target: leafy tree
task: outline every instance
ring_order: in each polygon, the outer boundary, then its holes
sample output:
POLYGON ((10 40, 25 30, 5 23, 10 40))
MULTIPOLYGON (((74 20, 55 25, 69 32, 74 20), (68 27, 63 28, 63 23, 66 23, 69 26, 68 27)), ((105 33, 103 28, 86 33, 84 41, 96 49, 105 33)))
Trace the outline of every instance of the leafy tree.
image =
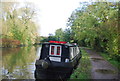
POLYGON ((71 40, 71 32, 70 28, 68 28, 64 30, 63 35, 63 40, 67 42, 71 42, 72 38, 71 40))
POLYGON ((55 36, 58 41, 63 41, 63 32, 62 28, 60 28, 55 31, 55 36))
POLYGON ((40 41, 42 42, 40 43, 52 41, 57 41, 56 37, 52 34, 48 34, 50 35, 47 37, 43 37, 43 35, 40 41))
POLYGON ((20 7, 19 8, 19 3, 3 2, 1 2, 2 6, 2 18, 1 16, 0 21, 2 21, 2 38, 17 40, 18 40, 22 43, 20 44, 33 44, 35 40, 35 39, 37 36, 37 26, 35 22, 34 23, 33 18, 35 14, 35 10, 33 9, 32 8, 31 4, 28 4, 24 6, 20 7))
POLYGON ((119 59, 120 57, 120 55, 118 53, 118 25, 117 23, 119 22, 118 15, 118 9, 119 11, 118 4, 120 3, 106 2, 101 2, 97 1, 99 2, 95 2, 87 4, 82 3, 83 7, 78 9, 74 11, 68 21, 67 25, 70 26, 72 33, 73 31, 74 40, 77 40, 80 45, 89 46, 99 51, 101 51, 108 52, 111 57, 114 58, 119 59))

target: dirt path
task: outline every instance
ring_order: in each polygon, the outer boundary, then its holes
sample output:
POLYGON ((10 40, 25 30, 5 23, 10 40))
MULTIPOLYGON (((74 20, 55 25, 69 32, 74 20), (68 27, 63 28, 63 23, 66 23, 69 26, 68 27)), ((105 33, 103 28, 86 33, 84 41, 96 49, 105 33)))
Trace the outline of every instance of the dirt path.
POLYGON ((90 59, 92 67, 91 74, 92 75, 92 79, 118 79, 118 69, 113 66, 107 61, 101 57, 98 53, 93 50, 85 48, 83 49, 87 51, 86 52, 90 55, 90 59))

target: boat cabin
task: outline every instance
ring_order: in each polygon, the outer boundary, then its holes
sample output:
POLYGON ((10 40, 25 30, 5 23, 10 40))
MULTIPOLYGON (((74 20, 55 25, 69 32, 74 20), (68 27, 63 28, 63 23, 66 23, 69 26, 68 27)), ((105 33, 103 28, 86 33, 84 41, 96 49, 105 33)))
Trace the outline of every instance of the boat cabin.
POLYGON ((76 55, 78 55, 80 51, 77 45, 70 44, 66 42, 59 42, 53 41, 49 41, 49 43, 46 43, 42 44, 41 55, 39 60, 42 59, 46 59, 44 58, 49 57, 50 61, 61 62, 68 62, 73 59, 76 55))
POLYGON ((36 70, 37 68, 36 72, 38 72, 38 70, 44 72, 51 73, 49 72, 53 73, 57 73, 58 71, 59 75, 61 71, 63 73, 62 75, 67 73, 71 73, 72 69, 76 67, 80 58, 81 58, 81 52, 79 48, 76 43, 71 44, 63 41, 50 41, 45 43, 44 44, 43 42, 42 47, 39 60, 36 60, 36 70))

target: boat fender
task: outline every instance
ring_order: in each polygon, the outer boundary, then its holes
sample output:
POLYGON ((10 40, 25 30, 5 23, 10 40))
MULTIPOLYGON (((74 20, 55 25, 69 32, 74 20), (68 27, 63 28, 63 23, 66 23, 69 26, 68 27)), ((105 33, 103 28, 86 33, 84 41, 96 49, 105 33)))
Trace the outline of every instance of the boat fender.
POLYGON ((43 69, 47 69, 49 65, 47 61, 43 60, 42 59, 41 65, 43 69))
POLYGON ((69 62, 69 58, 68 60, 66 57, 65 62, 69 62))
POLYGON ((36 60, 35 66, 36 65, 40 66, 39 65, 44 69, 47 69, 49 66, 49 62, 46 60, 36 60))

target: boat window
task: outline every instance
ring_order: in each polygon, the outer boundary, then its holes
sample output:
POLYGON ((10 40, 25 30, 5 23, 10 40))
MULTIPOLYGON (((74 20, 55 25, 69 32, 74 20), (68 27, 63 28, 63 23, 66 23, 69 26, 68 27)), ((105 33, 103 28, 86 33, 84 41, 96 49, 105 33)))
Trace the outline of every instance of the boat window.
POLYGON ((73 51, 73 47, 70 47, 70 51, 71 59, 74 58, 73 51))
POLYGON ((75 47, 73 47, 73 54, 75 57, 75 47))
POLYGON ((60 47, 58 45, 57 50, 57 55, 60 55, 60 47))
POLYGON ((54 55, 54 46, 51 46, 51 55, 54 55))
POLYGON ((71 59, 72 59, 77 55, 79 51, 78 52, 76 47, 70 47, 70 53, 71 59))
POLYGON ((79 47, 77 47, 77 55, 79 52, 79 47))
POLYGON ((74 56, 78 55, 76 53, 76 47, 74 47, 74 56))
POLYGON ((50 45, 50 50, 49 55, 60 56, 61 56, 61 52, 62 50, 60 45, 50 45))

